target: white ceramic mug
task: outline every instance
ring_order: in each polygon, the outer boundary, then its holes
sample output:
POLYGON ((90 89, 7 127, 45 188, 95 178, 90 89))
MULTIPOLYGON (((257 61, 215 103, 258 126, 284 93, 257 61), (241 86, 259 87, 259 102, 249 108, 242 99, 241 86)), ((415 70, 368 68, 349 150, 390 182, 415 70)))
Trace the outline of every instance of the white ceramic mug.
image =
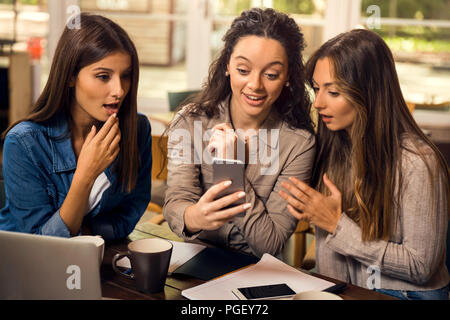
POLYGON ((292 299, 293 300, 343 300, 340 296, 328 292, 318 291, 304 291, 306 292, 302 292, 295 294, 292 299))
POLYGON ((83 235, 81 236, 77 236, 70 238, 73 240, 78 241, 89 242, 95 244, 98 249, 99 257, 99 266, 101 266, 103 260, 104 252, 104 248, 105 244, 104 239, 100 236, 83 235))

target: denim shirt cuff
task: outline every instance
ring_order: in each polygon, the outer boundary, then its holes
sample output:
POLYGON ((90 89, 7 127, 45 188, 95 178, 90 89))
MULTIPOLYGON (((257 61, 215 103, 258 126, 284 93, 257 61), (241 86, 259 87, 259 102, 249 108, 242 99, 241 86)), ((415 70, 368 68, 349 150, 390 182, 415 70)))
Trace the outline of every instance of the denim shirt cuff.
POLYGON ((41 231, 42 235, 56 236, 69 238, 71 236, 68 228, 64 222, 63 221, 60 215, 60 211, 58 210, 53 215, 42 227, 41 231))

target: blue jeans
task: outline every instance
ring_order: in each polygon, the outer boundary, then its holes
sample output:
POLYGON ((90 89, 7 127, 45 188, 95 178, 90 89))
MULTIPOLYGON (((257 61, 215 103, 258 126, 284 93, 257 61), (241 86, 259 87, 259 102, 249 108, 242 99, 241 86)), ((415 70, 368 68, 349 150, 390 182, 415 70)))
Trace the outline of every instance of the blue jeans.
POLYGON ((399 299, 406 300, 449 300, 449 287, 448 285, 440 289, 424 291, 415 291, 399 290, 379 289, 375 289, 375 291, 388 295, 392 296, 399 299))

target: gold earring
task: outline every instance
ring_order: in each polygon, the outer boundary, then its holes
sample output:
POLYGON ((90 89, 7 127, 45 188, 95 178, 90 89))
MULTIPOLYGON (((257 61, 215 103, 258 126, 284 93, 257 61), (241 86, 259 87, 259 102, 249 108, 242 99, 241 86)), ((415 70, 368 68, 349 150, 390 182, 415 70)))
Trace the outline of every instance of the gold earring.
POLYGON ((285 86, 288 87, 290 86, 289 80, 288 82, 286 82, 285 86))
POLYGON ((226 78, 227 77, 229 76, 229 72, 227 70, 225 73, 226 78))

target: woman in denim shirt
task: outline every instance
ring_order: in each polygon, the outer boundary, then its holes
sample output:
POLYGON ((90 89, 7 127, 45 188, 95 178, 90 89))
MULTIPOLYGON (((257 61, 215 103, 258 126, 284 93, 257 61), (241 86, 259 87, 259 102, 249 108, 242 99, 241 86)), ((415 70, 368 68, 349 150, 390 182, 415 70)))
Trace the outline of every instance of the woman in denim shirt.
POLYGON ((132 231, 150 201, 151 173, 151 142, 150 125, 146 117, 137 113, 138 58, 135 47, 125 31, 115 23, 103 17, 83 13, 74 20, 80 24, 72 26, 67 25, 58 43, 46 86, 29 116, 8 128, 4 134, 3 166, 6 195, 6 205, 0 212, 0 229, 14 231, 65 237, 75 236, 81 233, 91 233, 101 235, 106 241, 125 237, 132 231))

